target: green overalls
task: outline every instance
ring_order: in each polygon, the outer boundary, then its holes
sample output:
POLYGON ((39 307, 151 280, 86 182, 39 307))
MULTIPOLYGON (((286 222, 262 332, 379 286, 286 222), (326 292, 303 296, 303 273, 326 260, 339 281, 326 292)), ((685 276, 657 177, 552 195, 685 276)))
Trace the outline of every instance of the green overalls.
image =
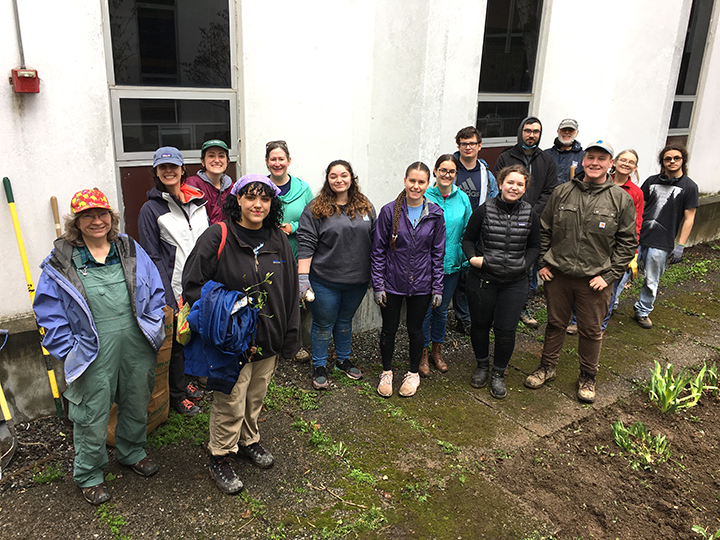
MULTIPOLYGON (((155 381, 156 353, 140 329, 133 311, 121 264, 89 268, 84 265, 76 269, 85 289, 88 302, 99 337, 99 354, 83 374, 70 384, 64 394, 69 402, 69 418, 74 422, 74 436, 75 456, 73 478, 80 487, 91 487, 104 481, 103 469, 108 465, 106 439, 110 408, 115 400, 118 406, 118 419, 116 431, 116 454, 119 462, 129 466, 145 458, 145 452, 148 404, 155 381)), ((83 265, 79 255, 74 249, 73 263, 83 265)))

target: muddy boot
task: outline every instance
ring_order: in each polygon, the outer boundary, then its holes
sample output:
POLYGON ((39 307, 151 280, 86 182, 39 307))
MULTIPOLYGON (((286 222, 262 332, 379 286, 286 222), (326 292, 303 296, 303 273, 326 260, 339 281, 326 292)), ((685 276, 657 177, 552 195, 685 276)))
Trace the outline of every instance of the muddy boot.
POLYGON ((423 350, 419 366, 419 371, 418 371, 421 376, 426 377, 429 375, 430 370, 428 356, 428 347, 425 347, 423 350))
POLYGON ((490 382, 490 395, 497 399, 504 399, 507 395, 505 380, 505 372, 493 369, 490 382))
POLYGON ((470 383, 471 386, 475 388, 482 388, 486 386, 488 382, 489 370, 489 357, 484 359, 477 359, 477 368, 473 374, 470 383))
POLYGON ((442 343, 433 343, 432 346, 431 356, 434 363, 437 369, 442 373, 447 373, 448 369, 447 365, 443 359, 442 354, 442 343))

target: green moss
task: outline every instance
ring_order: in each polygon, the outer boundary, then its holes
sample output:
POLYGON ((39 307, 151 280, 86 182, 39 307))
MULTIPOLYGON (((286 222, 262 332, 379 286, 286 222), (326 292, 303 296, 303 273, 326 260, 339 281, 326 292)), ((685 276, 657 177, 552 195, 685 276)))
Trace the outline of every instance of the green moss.
POLYGON ((203 412, 191 418, 186 417, 171 410, 168 419, 151 433, 148 437, 147 442, 147 446, 151 448, 160 448, 171 444, 176 446, 182 438, 188 440, 198 446, 204 444, 209 438, 209 414, 210 405, 206 405, 203 412))

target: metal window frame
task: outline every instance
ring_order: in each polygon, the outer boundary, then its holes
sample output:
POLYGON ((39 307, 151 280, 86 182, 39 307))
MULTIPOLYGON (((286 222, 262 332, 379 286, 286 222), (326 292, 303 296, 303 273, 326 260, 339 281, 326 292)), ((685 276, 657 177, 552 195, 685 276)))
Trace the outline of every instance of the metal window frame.
POLYGON ((688 128, 668 128, 668 136, 689 136, 693 126, 695 115, 697 100, 697 95, 675 95, 673 101, 673 108, 676 101, 677 102, 689 102, 693 103, 692 111, 688 128))
MULTIPOLYGON (((478 93, 477 103, 487 103, 498 102, 515 103, 528 102, 528 113, 529 115, 534 103, 534 94, 509 94, 505 93, 501 94, 478 93)), ((487 148, 510 146, 517 143, 517 134, 506 137, 483 137, 482 145, 487 148)), ((476 107, 475 118, 475 122, 477 122, 477 109, 476 107)))
MULTIPOLYGON (((153 152, 125 152, 123 145, 122 128, 120 112, 120 98, 139 99, 213 100, 230 101, 230 135, 238 134, 239 117, 238 110, 238 93, 237 89, 238 71, 236 60, 236 7, 234 1, 228 0, 231 88, 200 88, 149 86, 115 86, 114 66, 108 0, 102 0, 101 4, 103 33, 112 122, 115 156, 118 166, 142 166, 152 164, 153 152)), ((240 137, 230 143, 229 161, 238 162, 240 137)), ((200 149, 196 150, 183 150, 183 157, 190 162, 200 162, 200 149)))

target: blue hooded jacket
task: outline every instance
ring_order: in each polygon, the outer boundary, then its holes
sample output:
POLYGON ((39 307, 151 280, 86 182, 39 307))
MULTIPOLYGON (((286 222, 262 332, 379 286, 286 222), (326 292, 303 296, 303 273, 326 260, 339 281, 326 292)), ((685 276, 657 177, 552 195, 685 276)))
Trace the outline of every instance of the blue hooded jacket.
POLYGON ((248 304, 248 300, 253 300, 242 292, 228 290, 221 284, 211 280, 203 285, 200 298, 193 305, 187 320, 192 331, 191 339, 185 347, 185 372, 193 376, 208 377, 206 390, 218 390, 226 394, 230 394, 247 359, 244 353, 249 348, 256 330, 258 308, 248 304), (241 307, 235 311, 235 306, 239 301, 241 307))

